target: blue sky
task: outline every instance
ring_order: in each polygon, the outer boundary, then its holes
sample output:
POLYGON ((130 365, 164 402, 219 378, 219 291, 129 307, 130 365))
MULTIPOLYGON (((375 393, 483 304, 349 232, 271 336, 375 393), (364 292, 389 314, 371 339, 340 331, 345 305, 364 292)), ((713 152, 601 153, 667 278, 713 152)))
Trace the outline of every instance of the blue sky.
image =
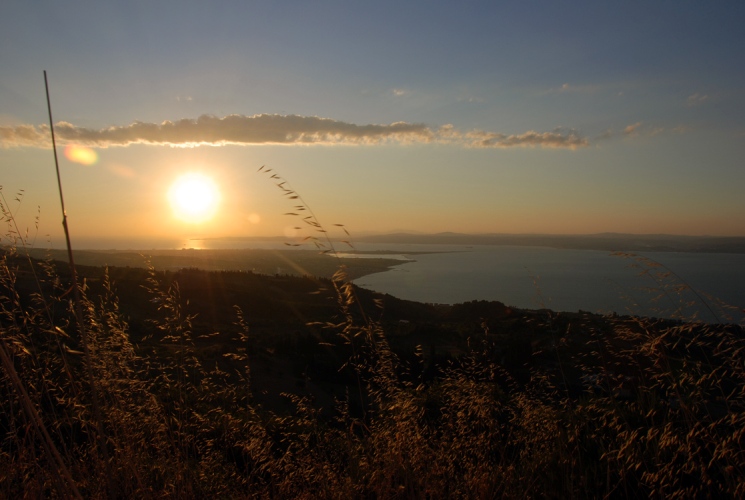
POLYGON ((7 2, 0 5, 0 184, 9 203, 24 188, 18 219, 30 227, 40 206, 39 238, 57 239, 60 229, 42 71, 48 71, 56 128, 71 228, 86 238, 270 235, 288 233, 287 202, 266 176, 255 173, 262 164, 273 168, 292 184, 325 224, 343 223, 353 232, 405 230, 434 232, 587 233, 607 232, 745 235, 745 64, 744 5, 740 2, 331 2, 7 2), (167 191, 180 174, 196 170, 211 176, 221 193, 214 219, 186 223, 168 206, 167 191), (98 161, 88 166, 68 160, 61 150, 76 145, 94 150, 98 161))

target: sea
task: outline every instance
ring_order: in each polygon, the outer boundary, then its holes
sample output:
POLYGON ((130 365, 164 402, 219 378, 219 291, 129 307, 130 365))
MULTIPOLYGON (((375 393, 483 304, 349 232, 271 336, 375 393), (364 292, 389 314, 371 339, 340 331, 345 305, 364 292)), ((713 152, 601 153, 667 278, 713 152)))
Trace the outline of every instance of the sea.
MULTIPOLYGON (((475 300, 499 301, 509 306, 527 309, 550 309, 556 311, 629 314, 710 322, 742 323, 745 318, 745 254, 650 252, 634 254, 617 254, 605 251, 562 249, 543 247, 497 246, 458 247, 434 245, 399 245, 385 248, 409 259, 385 272, 364 276, 354 281, 359 286, 405 299, 428 303, 452 304, 475 300)), ((369 257, 379 256, 368 252, 369 257)))
MULTIPOLYGON (((452 304, 476 300, 498 301, 512 307, 527 309, 550 309, 556 311, 628 314, 701 321, 711 323, 745 323, 745 254, 669 252, 644 252, 633 254, 617 254, 604 251, 525 246, 514 246, 362 243, 355 246, 357 254, 346 254, 360 258, 390 258, 402 262, 387 271, 361 277, 354 282, 358 286, 404 299, 427 303, 452 304)), ((186 248, 209 249, 264 248, 289 249, 279 240, 251 241, 231 239, 136 242, 112 242, 83 245, 82 248, 186 248)))

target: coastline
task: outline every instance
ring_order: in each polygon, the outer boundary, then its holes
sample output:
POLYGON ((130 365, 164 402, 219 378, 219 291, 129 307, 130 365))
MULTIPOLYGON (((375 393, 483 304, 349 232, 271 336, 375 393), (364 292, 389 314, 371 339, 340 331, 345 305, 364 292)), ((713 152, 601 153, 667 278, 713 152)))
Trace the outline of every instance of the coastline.
MULTIPOLYGON (((349 280, 358 279, 365 276, 387 271, 400 264, 413 261, 386 257, 386 253, 381 253, 379 257, 341 257, 337 258, 311 249, 199 249, 161 250, 75 250, 74 257, 77 265, 102 267, 125 267, 146 268, 150 266, 159 271, 174 271, 186 268, 196 268, 207 271, 233 271, 272 275, 316 276, 329 279, 336 273, 341 265, 345 266, 349 280)), ((64 262, 68 261, 67 251, 58 249, 34 249, 27 250, 30 256, 37 259, 50 259, 64 262)), ((406 251, 405 255, 415 255, 406 251)), ((363 252, 370 255, 374 252, 363 252)))

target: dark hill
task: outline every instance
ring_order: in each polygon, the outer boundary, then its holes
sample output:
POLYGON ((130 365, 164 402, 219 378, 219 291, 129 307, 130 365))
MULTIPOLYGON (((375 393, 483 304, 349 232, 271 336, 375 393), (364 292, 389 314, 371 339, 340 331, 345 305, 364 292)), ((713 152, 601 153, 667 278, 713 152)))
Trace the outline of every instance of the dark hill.
POLYGON ((512 309, 498 302, 477 301, 444 307, 404 301, 323 278, 189 269, 159 271, 122 267, 79 267, 83 287, 82 330, 71 312, 70 274, 66 263, 40 262, 3 253, 0 257, 0 377, 4 404, 0 406, 0 484, 7 497, 38 497, 320 498, 558 498, 643 497, 742 498, 745 407, 743 396, 745 337, 740 326, 512 309), (85 330, 91 354, 86 356, 80 333, 85 330))

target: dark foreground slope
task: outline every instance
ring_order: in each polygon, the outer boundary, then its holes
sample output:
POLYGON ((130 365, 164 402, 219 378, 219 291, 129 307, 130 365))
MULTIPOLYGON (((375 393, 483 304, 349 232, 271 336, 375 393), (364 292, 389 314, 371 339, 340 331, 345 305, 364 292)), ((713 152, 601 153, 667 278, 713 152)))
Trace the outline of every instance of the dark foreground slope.
POLYGON ((740 498, 745 492, 745 393, 744 336, 740 327, 633 318, 518 310, 496 302, 474 302, 450 306, 425 305, 367 292, 338 280, 189 269, 163 273, 134 268, 80 268, 85 287, 82 308, 89 355, 70 307, 69 274, 65 266, 2 256, 2 364, 0 495, 122 497, 235 497, 412 498, 702 496, 740 498))

